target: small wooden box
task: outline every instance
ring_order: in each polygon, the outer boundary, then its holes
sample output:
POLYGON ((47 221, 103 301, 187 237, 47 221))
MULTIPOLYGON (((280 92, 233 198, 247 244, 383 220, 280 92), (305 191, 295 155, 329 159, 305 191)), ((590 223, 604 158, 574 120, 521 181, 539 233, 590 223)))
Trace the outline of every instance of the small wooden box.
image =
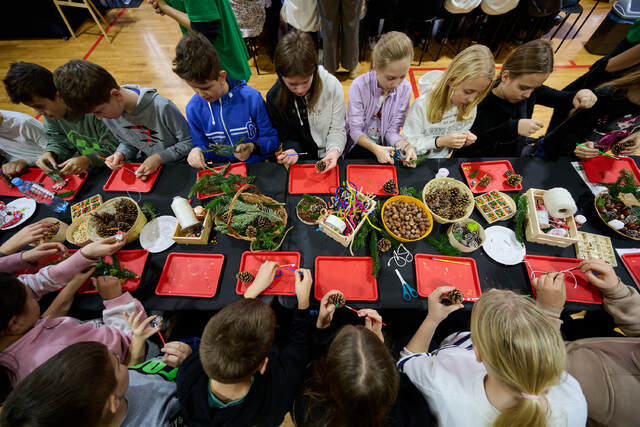
POLYGON ((344 246, 348 247, 366 220, 366 215, 370 214, 374 210, 376 206, 376 202, 373 198, 368 196, 363 196, 370 201, 370 206, 369 208, 352 233, 348 236, 343 235, 326 226, 325 225, 326 216, 321 218, 318 224, 319 228, 327 235, 344 246))
POLYGON ((185 236, 185 232, 181 228, 179 223, 177 223, 172 238, 175 241, 180 244, 201 244, 199 245, 207 244, 211 230, 212 226, 212 218, 211 211, 207 210, 207 213, 204 220, 203 224, 202 231, 199 237, 189 237, 185 236))
POLYGON ((546 190, 542 190, 530 188, 526 193, 527 199, 527 217, 525 221, 525 233, 527 241, 542 244, 560 247, 567 247, 579 241, 578 232, 573 215, 564 219, 569 227, 568 236, 563 237, 550 235, 543 232, 540 228, 536 211, 536 202, 543 202, 542 197, 546 190))

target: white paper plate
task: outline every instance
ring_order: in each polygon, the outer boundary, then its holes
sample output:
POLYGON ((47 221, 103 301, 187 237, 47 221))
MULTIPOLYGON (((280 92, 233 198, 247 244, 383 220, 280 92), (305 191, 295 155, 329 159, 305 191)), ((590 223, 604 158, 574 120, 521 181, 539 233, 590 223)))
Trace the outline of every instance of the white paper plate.
POLYGON ((165 215, 156 218, 145 225, 140 233, 139 240, 142 247, 152 253, 162 252, 172 246, 175 242, 172 238, 177 222, 176 217, 165 215))
POLYGON ((31 217, 35 213, 36 207, 36 201, 29 198, 24 197, 14 200, 6 205, 6 209, 3 211, 4 219, 0 219, 0 223, 4 223, 9 221, 12 217, 14 211, 18 210, 22 212, 22 218, 16 223, 10 226, 4 228, 1 230, 6 230, 11 229, 17 227, 23 223, 31 217))
POLYGON ((504 226, 493 226, 485 229, 486 239, 482 247, 487 255, 496 261, 506 265, 514 265, 523 261, 526 250, 524 246, 516 240, 514 231, 504 226))

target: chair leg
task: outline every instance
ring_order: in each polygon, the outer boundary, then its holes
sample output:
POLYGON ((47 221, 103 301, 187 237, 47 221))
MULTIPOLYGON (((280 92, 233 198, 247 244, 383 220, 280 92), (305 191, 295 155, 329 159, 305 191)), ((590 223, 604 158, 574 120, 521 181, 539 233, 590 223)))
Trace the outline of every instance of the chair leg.
POLYGON ((429 47, 433 30, 435 23, 435 19, 434 19, 427 21, 428 31, 425 32, 425 40, 422 47, 421 54, 418 65, 419 66, 421 65, 425 51, 428 52, 429 47))
POLYGON ((93 0, 87 0, 89 4, 89 5, 95 12, 101 20, 102 21, 104 25, 108 25, 108 23, 105 18, 100 12, 93 2, 93 0))
POLYGON ((257 74, 260 75, 260 73, 257 61, 257 49, 254 42, 253 38, 247 38, 247 43, 249 47, 250 52, 253 57, 254 63, 256 70, 257 74))
POLYGON ((511 26, 502 42, 498 44, 498 48, 496 52, 494 53, 494 57, 496 60, 498 59, 502 49, 506 43, 509 43, 513 33, 520 19, 518 17, 514 17, 512 26, 511 26))
POLYGON ((574 35, 574 39, 581 30, 584 25, 588 20, 592 14, 593 12, 600 2, 600 0, 597 0, 594 5, 589 12, 581 24, 576 31, 574 35))
POLYGON ((55 0, 54 0, 54 4, 68 29, 70 33, 73 38, 76 38, 76 36, 66 17, 61 8, 55 0))
POLYGON ((552 41, 554 37, 555 37, 559 30, 565 23, 567 20, 569 16, 568 14, 565 14, 565 16, 561 22, 556 28, 552 35, 550 36, 549 41, 552 41))
MULTIPOLYGON (((105 39, 110 43, 111 43, 111 41, 107 35, 105 30, 96 16, 91 6, 87 5, 86 7, 97 25, 101 31, 105 39)), ((90 3, 90 0, 84 0, 86 4, 87 3, 90 3)))
POLYGON ((555 52, 556 53, 557 53, 565 41, 568 35, 570 34, 581 15, 581 12, 573 22, 571 26, 556 49, 555 52))

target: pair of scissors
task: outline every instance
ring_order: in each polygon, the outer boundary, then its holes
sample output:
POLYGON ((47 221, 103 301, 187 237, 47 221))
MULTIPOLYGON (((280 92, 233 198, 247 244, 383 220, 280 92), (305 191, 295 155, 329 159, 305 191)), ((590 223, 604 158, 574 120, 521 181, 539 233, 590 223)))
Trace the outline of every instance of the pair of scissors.
POLYGON ((395 147, 392 155, 393 159, 397 160, 398 161, 402 161, 407 158, 406 157, 402 151, 396 148, 395 147))
POLYGON ((416 290, 407 283, 401 275, 397 268, 395 271, 402 284, 403 294, 402 296, 405 301, 409 302, 413 299, 418 298, 418 294, 416 290))

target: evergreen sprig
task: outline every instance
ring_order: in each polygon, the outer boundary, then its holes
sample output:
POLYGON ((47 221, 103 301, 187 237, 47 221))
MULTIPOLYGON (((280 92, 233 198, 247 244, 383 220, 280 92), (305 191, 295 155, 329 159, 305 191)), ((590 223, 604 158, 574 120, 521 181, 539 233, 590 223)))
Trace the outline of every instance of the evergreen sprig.
POLYGON ((607 188, 609 193, 614 199, 618 198, 619 194, 627 194, 625 193, 633 194, 640 202, 640 193, 635 178, 633 174, 630 170, 626 169, 622 169, 619 176, 616 181, 612 184, 606 184, 604 183, 600 184, 607 188))
POLYGON ((437 239, 430 235, 426 237, 427 242, 428 242, 438 250, 441 254, 449 256, 458 256, 462 253, 459 250, 450 245, 447 234, 443 234, 437 239))
POLYGON ((416 189, 413 187, 401 187, 399 190, 399 195, 403 195, 412 197, 417 198, 419 198, 416 189))
POLYGON ((157 217, 157 210, 154 205, 150 202, 146 201, 141 205, 141 209, 143 213, 147 219, 147 221, 151 221, 157 217))
POLYGON ((226 144, 210 143, 207 150, 203 150, 203 152, 213 152, 220 156, 229 156, 233 155, 237 150, 238 146, 245 143, 246 136, 242 136, 239 141, 230 145, 226 144))
POLYGON ((377 278, 379 275, 379 262, 378 241, 378 237, 377 233, 373 232, 374 233, 370 233, 369 243, 369 247, 370 255, 372 259, 372 270, 371 275, 377 278))
POLYGON ((255 179, 255 177, 251 176, 244 177, 240 175, 232 174, 225 176, 229 168, 230 164, 228 164, 219 172, 214 172, 201 176, 192 187, 188 195, 190 198, 194 193, 208 194, 223 193, 228 194, 233 192, 241 185, 247 183, 252 183, 255 179))
POLYGON ((517 208, 516 213, 514 217, 514 230, 515 236, 517 241, 524 244, 524 232, 523 228, 527 213, 527 195, 519 195, 514 197, 516 204, 517 208))

